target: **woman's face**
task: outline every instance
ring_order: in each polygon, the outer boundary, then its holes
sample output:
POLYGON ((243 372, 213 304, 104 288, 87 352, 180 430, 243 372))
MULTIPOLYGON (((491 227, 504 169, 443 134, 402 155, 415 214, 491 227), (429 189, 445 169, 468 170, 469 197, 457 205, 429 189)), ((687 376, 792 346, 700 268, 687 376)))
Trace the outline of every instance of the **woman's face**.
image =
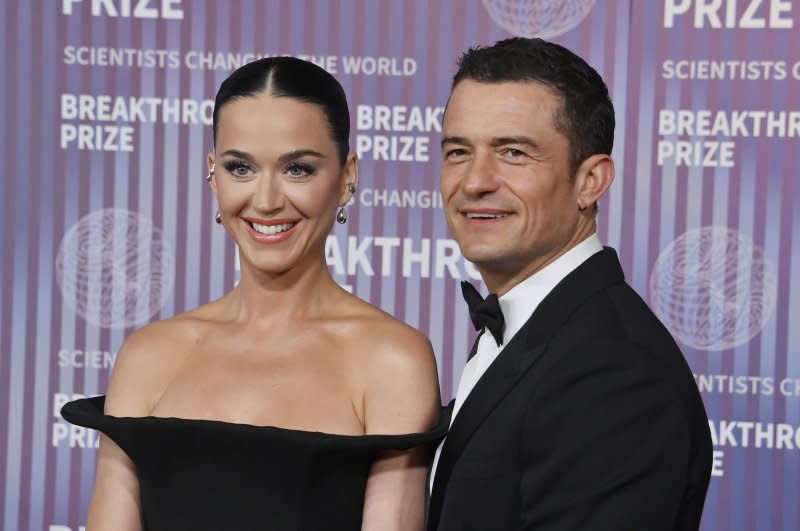
POLYGON ((239 247, 243 267, 248 264, 256 269, 275 274, 283 273, 308 261, 324 260, 324 245, 339 206, 350 199, 348 184, 356 185, 358 176, 356 156, 350 155, 342 168, 338 159, 337 148, 322 108, 315 104, 263 93, 227 102, 219 111, 215 153, 208 156, 209 168, 213 167, 215 175, 210 185, 218 200, 222 222, 239 247))

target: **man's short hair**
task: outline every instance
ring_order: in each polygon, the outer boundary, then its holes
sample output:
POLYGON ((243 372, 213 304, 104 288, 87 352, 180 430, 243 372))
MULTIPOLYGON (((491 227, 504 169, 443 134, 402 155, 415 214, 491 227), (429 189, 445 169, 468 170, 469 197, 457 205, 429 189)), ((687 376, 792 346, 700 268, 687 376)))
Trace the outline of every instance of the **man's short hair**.
POLYGON ((453 79, 452 90, 462 80, 467 79, 483 83, 536 81, 549 87, 561 97, 562 104, 554 119, 554 128, 568 139, 570 150, 569 163, 571 179, 582 162, 592 155, 600 153, 610 155, 613 147, 615 120, 614 111, 606 85, 600 75, 580 57, 560 45, 542 40, 516 37, 499 41, 492 46, 471 48, 463 54, 458 63, 459 68, 453 79))

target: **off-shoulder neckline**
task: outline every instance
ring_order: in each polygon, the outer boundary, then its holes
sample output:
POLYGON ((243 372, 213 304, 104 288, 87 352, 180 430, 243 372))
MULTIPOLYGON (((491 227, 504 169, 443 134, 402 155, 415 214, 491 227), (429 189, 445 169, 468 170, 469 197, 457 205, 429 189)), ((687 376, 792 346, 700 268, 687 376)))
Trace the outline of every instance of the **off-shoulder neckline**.
POLYGON ((91 418, 96 419, 98 427, 108 423, 118 423, 125 424, 201 426, 220 429, 231 429, 247 432, 270 432, 295 437, 304 437, 313 436, 317 438, 334 441, 389 442, 396 440, 418 439, 425 440, 445 435, 450 423, 442 415, 438 421, 429 431, 400 434, 364 434, 360 435, 340 434, 318 431, 295 429, 269 425, 263 425, 208 419, 198 419, 150 415, 138 417, 110 415, 104 412, 105 394, 93 397, 81 398, 65 404, 62 409, 62 414, 69 421, 82 419, 87 420, 91 418))

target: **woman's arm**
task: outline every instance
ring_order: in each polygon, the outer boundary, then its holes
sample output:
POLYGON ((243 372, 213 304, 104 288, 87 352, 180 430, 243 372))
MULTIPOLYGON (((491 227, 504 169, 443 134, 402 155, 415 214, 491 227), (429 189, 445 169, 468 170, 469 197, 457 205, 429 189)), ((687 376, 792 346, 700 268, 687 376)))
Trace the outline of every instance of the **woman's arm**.
MULTIPOLYGON (((435 359, 429 341, 416 331, 403 329, 400 333, 387 335, 371 344, 379 345, 371 360, 364 400, 364 416, 367 434, 400 434, 422 432, 431 428, 439 417, 441 403, 435 359)), ((418 448, 407 451, 386 451, 379 454, 371 469, 366 491, 362 531, 422 530, 424 520, 424 503, 427 471, 432 453, 431 448, 418 448)))
MULTIPOLYGON (((106 398, 105 414, 123 417, 140 417, 149 415, 152 409, 152 401, 163 388, 165 371, 162 340, 158 340, 166 327, 161 323, 154 323, 132 334, 119 350, 106 398)), ((120 447, 104 434, 100 441, 95 482, 87 522, 87 531, 106 531, 110 529, 124 531, 138 531, 142 530, 139 481, 134 464, 120 447)))
POLYGON ((111 529, 123 531, 140 531, 142 527, 140 516, 139 484, 134 465, 123 451, 109 438, 104 435, 101 438, 97 462, 97 469, 94 489, 89 509, 86 531, 101 531, 111 529))

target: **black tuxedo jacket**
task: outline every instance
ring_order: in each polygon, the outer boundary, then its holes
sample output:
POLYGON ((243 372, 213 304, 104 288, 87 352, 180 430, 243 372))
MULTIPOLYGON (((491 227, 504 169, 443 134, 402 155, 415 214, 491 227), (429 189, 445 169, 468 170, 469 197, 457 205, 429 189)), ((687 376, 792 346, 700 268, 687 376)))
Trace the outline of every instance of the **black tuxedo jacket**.
POLYGON ((429 502, 428 530, 453 531, 459 530, 622 531, 697 530, 711 471, 712 447, 706 413, 691 373, 675 341, 649 308, 625 281, 616 253, 607 247, 570 273, 543 301, 474 387, 453 423, 441 452, 429 502))

